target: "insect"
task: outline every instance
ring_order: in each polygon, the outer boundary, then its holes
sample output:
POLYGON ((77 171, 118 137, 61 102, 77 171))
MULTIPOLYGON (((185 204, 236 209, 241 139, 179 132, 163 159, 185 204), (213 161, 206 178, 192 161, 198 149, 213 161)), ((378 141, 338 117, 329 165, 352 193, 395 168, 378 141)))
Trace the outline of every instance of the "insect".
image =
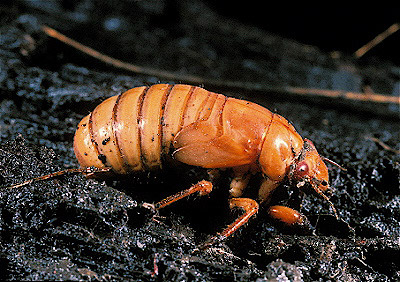
MULTIPOLYGON (((329 178, 325 160, 346 170, 334 162, 319 155, 314 145, 310 140, 301 137, 286 119, 257 104, 247 101, 228 97, 208 91, 202 88, 183 84, 158 84, 150 87, 144 86, 131 89, 119 95, 108 98, 100 104, 88 115, 80 121, 74 137, 74 151, 81 168, 64 170, 36 178, 8 187, 14 188, 29 184, 34 181, 47 179, 71 172, 82 172, 89 176, 95 176, 103 173, 124 174, 159 169, 173 161, 210 169, 210 176, 219 169, 232 169, 233 175, 229 190, 231 197, 229 203, 231 208, 240 208, 245 212, 221 232, 204 243, 200 248, 205 248, 216 242, 224 239, 232 234, 258 212, 260 202, 268 204, 274 191, 284 179, 288 178, 290 184, 299 189, 310 187, 327 201, 338 218, 336 210, 324 192, 329 188, 329 178), (258 200, 242 197, 250 179, 255 174, 262 174, 263 179, 258 191, 258 200)), ((272 217, 288 225, 304 225, 308 222, 303 215, 290 207, 275 205, 269 207, 268 213, 272 217)), ((202 180, 187 189, 164 199, 154 205, 156 211, 178 200, 197 192, 201 195, 209 194, 214 187, 209 180, 202 180)))
MULTIPOLYGON (((251 102, 228 97, 208 91, 202 88, 183 84, 170 85, 166 84, 158 84, 150 87, 136 87, 116 96, 110 97, 99 105, 79 123, 74 139, 74 151, 82 168, 95 167, 101 169, 109 169, 116 174, 124 174, 161 168, 173 159, 179 162, 212 170, 230 168, 233 172, 233 179, 230 185, 230 208, 238 207, 243 209, 244 213, 208 243, 228 237, 257 213, 260 203, 268 203, 272 193, 287 176, 292 185, 299 189, 308 184, 331 205, 333 211, 337 214, 332 204, 324 193, 329 187, 328 170, 324 162, 325 158, 321 157, 310 140, 302 138, 285 118, 251 102), (260 173, 264 176, 258 192, 258 200, 241 197, 251 176, 260 173)), ((204 179, 190 187, 155 204, 155 208, 159 209, 196 192, 204 195, 212 192, 212 182, 204 179)), ((268 209, 271 216, 287 224, 302 224, 305 218, 296 210, 283 206, 273 206, 268 209)))

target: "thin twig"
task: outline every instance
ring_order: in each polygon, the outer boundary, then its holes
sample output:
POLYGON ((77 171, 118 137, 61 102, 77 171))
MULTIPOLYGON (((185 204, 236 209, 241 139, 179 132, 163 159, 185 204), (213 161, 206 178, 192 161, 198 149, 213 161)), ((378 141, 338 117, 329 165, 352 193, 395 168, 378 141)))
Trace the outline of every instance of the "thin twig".
POLYGON ((94 168, 91 167, 87 168, 75 168, 67 169, 48 174, 33 178, 27 180, 23 182, 8 186, 4 187, 0 187, 0 189, 15 189, 24 186, 28 185, 34 182, 41 181, 48 179, 50 179, 63 175, 67 174, 71 174, 82 173, 89 177, 94 174, 97 173, 106 173, 110 171, 112 169, 108 168, 94 168))
POLYGON ((333 98, 340 98, 345 100, 373 102, 380 103, 392 103, 400 105, 400 97, 378 94, 369 94, 336 90, 318 89, 295 87, 288 87, 268 86, 260 83, 237 81, 215 79, 205 78, 200 76, 190 75, 140 66, 133 64, 124 62, 101 53, 70 38, 47 26, 43 25, 42 30, 49 36, 77 49, 86 54, 114 67, 140 74, 155 76, 177 81, 181 81, 193 84, 203 84, 233 89, 241 89, 249 91, 258 91, 278 93, 299 95, 300 96, 315 96, 333 98))
POLYGON ((356 58, 360 58, 371 49, 380 43, 388 37, 400 29, 400 25, 399 23, 395 23, 392 25, 384 31, 376 36, 376 37, 363 46, 357 50, 354 54, 356 58))
POLYGON ((78 50, 105 63, 109 64, 115 67, 137 73, 154 76, 162 77, 167 79, 176 80, 192 81, 194 83, 204 83, 204 79, 201 77, 189 75, 185 75, 167 71, 152 68, 144 67, 124 62, 101 53, 68 37, 53 29, 43 24, 42 29, 47 35, 60 41, 68 45, 73 47, 78 50))
POLYGON ((400 96, 394 96, 378 94, 351 92, 340 90, 335 90, 315 89, 295 87, 286 87, 287 91, 293 94, 306 95, 310 95, 327 97, 332 98, 340 98, 349 100, 364 101, 382 103, 392 103, 400 105, 400 96))
POLYGON ((400 154, 400 150, 397 150, 389 146, 385 143, 379 139, 371 136, 366 136, 365 139, 370 140, 380 145, 384 150, 392 152, 396 154, 400 154))

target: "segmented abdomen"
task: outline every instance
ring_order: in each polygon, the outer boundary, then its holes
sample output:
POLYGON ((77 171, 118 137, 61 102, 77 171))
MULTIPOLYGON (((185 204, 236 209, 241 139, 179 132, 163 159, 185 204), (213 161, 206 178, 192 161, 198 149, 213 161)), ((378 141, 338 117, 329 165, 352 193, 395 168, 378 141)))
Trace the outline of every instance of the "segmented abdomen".
POLYGON ((224 95, 210 92, 199 87, 187 85, 175 85, 160 84, 149 87, 139 87, 131 89, 120 95, 109 98, 96 107, 94 111, 83 119, 78 126, 74 140, 74 150, 81 167, 112 167, 115 172, 122 174, 132 171, 145 170, 160 167, 162 156, 168 154, 175 136, 184 127, 198 120, 205 120, 214 115, 221 116, 222 109, 227 99, 224 95))

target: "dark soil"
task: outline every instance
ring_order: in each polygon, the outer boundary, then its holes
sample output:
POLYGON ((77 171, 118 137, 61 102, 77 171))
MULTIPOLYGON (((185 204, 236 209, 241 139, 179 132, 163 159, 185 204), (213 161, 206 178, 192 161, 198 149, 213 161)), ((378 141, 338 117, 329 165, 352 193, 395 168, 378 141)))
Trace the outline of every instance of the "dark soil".
MULTIPOLYGON (((46 24, 74 38, 107 54, 135 64, 214 79, 260 83, 276 86, 297 86, 362 92, 367 88, 379 93, 399 95, 400 76, 397 67, 390 62, 371 57, 358 61, 345 54, 333 57, 315 47, 303 45, 220 16, 201 1, 109 1, 6 1, 0 5, 0 188, 0 280, 97 280, 242 281, 303 281, 392 281, 400 279, 400 154, 399 109, 395 106, 307 99, 279 94, 236 90, 204 84, 207 89, 257 102, 282 115, 292 122, 301 135, 312 140, 322 155, 346 167, 346 173, 331 165, 330 175, 332 188, 330 198, 341 218, 336 219, 326 202, 316 195, 300 195, 286 183, 281 186, 278 199, 298 207, 314 227, 306 230, 287 228, 271 221, 263 207, 256 217, 232 237, 204 251, 196 251, 196 247, 231 222, 237 214, 228 209, 228 173, 222 173, 211 196, 200 198, 192 197, 162 210, 157 215, 142 203, 157 201, 202 179, 207 173, 199 168, 186 167, 103 181, 89 180, 81 175, 69 175, 12 189, 3 187, 62 169, 78 167, 72 148, 74 131, 80 119, 104 99, 133 87, 161 82, 181 83, 156 77, 127 73, 99 62, 45 35, 39 26, 46 24), (372 141, 370 137, 377 138, 393 150, 372 141)), ((258 186, 256 179, 250 189, 258 186)))

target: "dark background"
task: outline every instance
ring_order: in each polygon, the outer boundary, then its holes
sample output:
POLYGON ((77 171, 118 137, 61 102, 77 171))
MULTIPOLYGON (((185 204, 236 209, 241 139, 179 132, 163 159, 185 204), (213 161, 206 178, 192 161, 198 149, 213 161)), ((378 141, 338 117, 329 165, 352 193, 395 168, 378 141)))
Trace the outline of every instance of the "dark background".
MULTIPOLYGON (((399 22, 398 5, 380 5, 376 3, 344 6, 337 3, 326 3, 319 5, 311 5, 295 3, 275 3, 275 5, 268 4, 262 7, 262 1, 248 1, 244 3, 239 2, 229 4, 224 1, 207 1, 209 5, 215 8, 220 14, 237 19, 244 23, 255 25, 266 31, 310 45, 317 46, 325 52, 340 51, 346 54, 351 54, 394 23, 399 22)), ((371 50, 367 57, 376 56, 399 64, 398 46, 400 39, 398 33, 390 37, 379 46, 371 50)))
MULTIPOLYGON (((238 4, 207 1, 39 1, 6 1, 0 4, 0 222, 0 278, 19 280, 132 280, 211 281, 287 279, 295 281, 338 280, 388 281, 399 279, 400 194, 399 117, 398 105, 298 96, 282 90, 287 86, 398 95, 400 78, 398 57, 399 31, 359 59, 353 58, 353 52, 398 20, 394 6, 353 8, 332 6, 316 7, 297 6, 265 7, 253 1, 238 4), (320 153, 347 168, 347 173, 329 165, 332 188, 329 195, 340 216, 337 220, 324 200, 313 194, 302 196, 285 181, 272 200, 298 208, 311 221, 312 229, 287 228, 270 220, 263 206, 258 215, 232 237, 202 253, 195 248, 235 219, 239 213, 228 209, 229 172, 222 172, 210 197, 191 197, 161 211, 158 218, 142 202, 155 202, 204 178, 207 172, 197 168, 186 167, 102 181, 88 180, 83 175, 70 175, 13 189, 3 187, 61 169, 78 167, 71 147, 77 122, 103 100, 133 87, 158 83, 182 83, 185 75, 202 76, 201 87, 228 95, 257 102, 291 121, 301 135, 312 140, 320 153), (46 24, 80 42, 119 59, 142 66, 173 72, 178 75, 176 79, 128 72, 105 64, 45 35, 40 24, 46 24), (234 81, 234 86, 215 82, 234 81)), ((255 178, 248 190, 257 190, 259 183, 255 178)))

